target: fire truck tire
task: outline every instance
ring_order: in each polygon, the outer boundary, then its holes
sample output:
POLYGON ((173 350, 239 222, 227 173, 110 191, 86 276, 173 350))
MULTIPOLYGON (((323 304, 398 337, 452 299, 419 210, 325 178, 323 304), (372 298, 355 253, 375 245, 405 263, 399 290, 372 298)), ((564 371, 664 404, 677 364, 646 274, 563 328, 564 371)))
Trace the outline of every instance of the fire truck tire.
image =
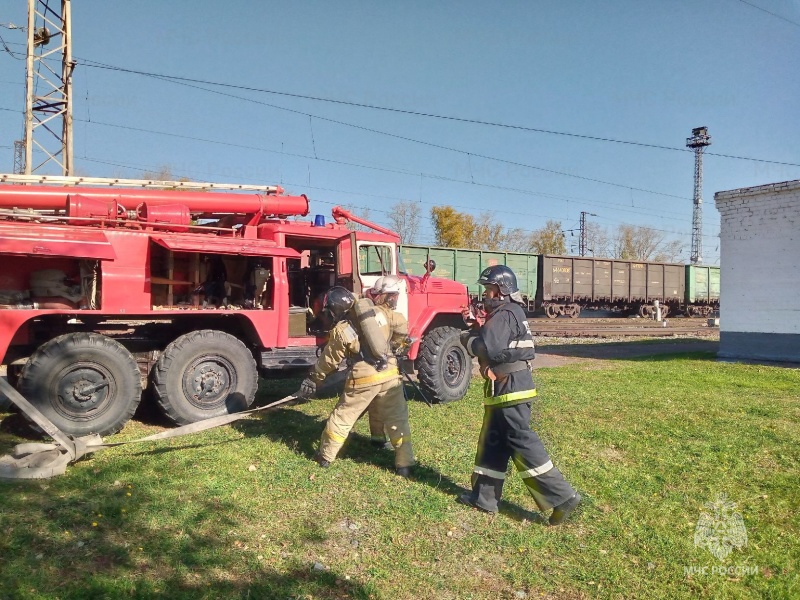
MULTIPOLYGON (((133 415, 141 399, 140 373, 136 361, 127 349, 118 342, 101 334, 83 332, 61 335, 40 346, 29 359, 19 377, 18 389, 23 396, 35 406, 63 432, 78 436, 96 433, 102 436, 113 434, 120 430, 133 415)), ((39 430, 38 426, 31 424, 34 429, 39 430)))
POLYGON ((472 360, 460 342, 461 330, 454 327, 437 327, 424 335, 416 362, 418 379, 427 397, 432 401, 442 404, 460 400, 465 394, 472 378, 472 360))
POLYGON ((224 332, 213 330, 200 330, 183 335, 167 346, 154 367, 152 387, 157 404, 168 418, 176 424, 183 425, 218 416, 239 412, 248 408, 253 402, 258 385, 258 373, 255 360, 249 349, 237 338, 224 332))

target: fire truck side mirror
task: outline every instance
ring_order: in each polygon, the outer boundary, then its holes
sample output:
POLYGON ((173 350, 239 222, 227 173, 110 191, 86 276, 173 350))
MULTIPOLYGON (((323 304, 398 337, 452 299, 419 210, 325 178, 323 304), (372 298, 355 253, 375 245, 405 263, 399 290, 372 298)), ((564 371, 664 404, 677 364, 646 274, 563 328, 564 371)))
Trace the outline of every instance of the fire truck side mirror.
POLYGON ((427 273, 431 273, 435 270, 436 266, 436 261, 432 259, 428 259, 424 264, 424 268, 425 267, 427 273))

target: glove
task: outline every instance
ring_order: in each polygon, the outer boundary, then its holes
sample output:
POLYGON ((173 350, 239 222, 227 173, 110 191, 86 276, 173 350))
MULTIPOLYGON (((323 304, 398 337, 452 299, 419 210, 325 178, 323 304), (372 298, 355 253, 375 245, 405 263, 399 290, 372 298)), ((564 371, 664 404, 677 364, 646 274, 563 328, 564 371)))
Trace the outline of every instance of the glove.
POLYGON ((480 372, 483 378, 487 380, 495 381, 497 378, 495 374, 492 370, 488 362, 480 358, 478 359, 480 372))
POLYGON ((305 378, 301 384, 299 390, 295 394, 296 397, 307 400, 311 398, 315 394, 317 385, 313 380, 309 378, 305 378))
POLYGON ((406 336, 403 340, 396 344, 393 349, 393 353, 397 356, 403 356, 407 355, 416 339, 409 336, 406 336))
POLYGON ((469 306, 461 306, 461 314, 462 318, 467 325, 471 325, 474 320, 474 316, 469 306))

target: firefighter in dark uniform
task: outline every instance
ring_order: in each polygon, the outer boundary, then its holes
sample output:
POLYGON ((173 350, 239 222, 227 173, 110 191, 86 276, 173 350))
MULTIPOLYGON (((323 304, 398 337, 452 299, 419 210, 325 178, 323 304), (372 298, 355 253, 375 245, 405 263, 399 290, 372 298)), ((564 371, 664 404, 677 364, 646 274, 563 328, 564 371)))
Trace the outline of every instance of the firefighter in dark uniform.
POLYGON ((537 394, 528 362, 535 358, 534 343, 524 311, 516 301, 520 299, 515 274, 507 267, 500 265, 486 268, 477 282, 484 286, 484 304, 487 314, 485 324, 480 325, 476 322, 471 330, 462 336, 462 342, 472 356, 477 356, 485 380, 484 393, 484 418, 476 455, 471 491, 459 497, 460 502, 487 512, 497 512, 509 460, 511 458, 541 512, 553 509, 549 521, 551 525, 561 524, 580 502, 581 498, 551 461, 538 435, 530 428, 531 402, 537 394))

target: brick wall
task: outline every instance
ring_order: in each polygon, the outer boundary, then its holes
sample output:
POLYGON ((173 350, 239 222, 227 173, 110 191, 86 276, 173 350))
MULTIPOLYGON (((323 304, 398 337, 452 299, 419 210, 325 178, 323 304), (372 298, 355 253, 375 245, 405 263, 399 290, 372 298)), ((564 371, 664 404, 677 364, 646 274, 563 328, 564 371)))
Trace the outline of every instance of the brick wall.
POLYGON ((715 193, 715 203, 721 217, 721 309, 720 320, 721 336, 726 332, 755 332, 759 333, 800 335, 800 180, 715 193))

